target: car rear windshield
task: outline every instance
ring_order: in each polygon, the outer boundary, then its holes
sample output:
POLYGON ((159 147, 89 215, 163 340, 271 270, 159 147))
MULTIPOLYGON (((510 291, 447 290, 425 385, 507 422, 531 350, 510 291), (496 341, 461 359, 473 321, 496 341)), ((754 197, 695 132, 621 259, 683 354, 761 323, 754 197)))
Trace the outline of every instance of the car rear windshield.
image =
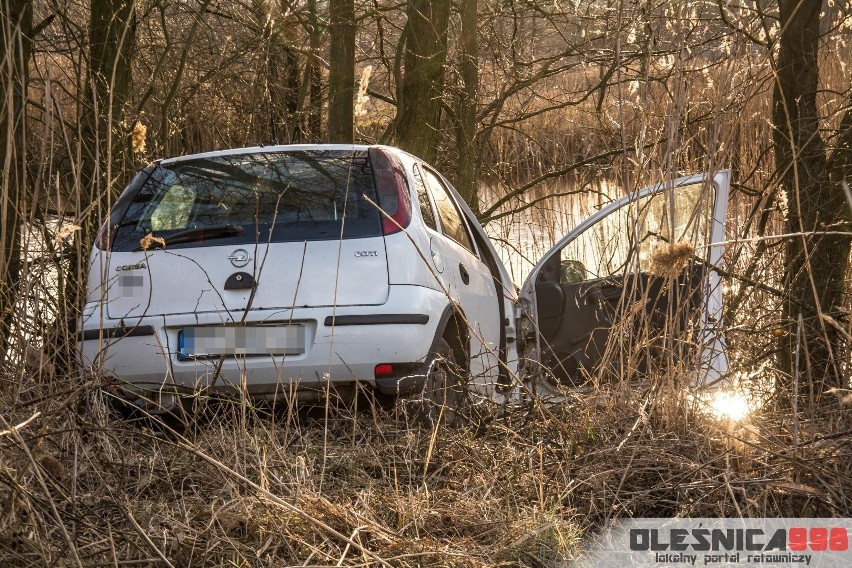
POLYGON ((112 247, 114 251, 138 250, 142 238, 149 234, 165 239, 168 248, 227 245, 243 243, 363 238, 382 235, 380 214, 364 197, 376 202, 376 191, 367 151, 338 151, 270 152, 227 155, 174 162, 156 167, 134 196, 113 236, 112 247), (168 242, 171 235, 175 243, 168 242))

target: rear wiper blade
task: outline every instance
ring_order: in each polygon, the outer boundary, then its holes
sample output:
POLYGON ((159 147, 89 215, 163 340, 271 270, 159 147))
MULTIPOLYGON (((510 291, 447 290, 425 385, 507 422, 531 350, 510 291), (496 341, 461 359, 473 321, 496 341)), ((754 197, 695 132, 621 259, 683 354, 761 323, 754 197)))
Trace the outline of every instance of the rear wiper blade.
MULTIPOLYGON (((171 245, 194 241, 198 241, 233 236, 243 235, 245 231, 244 227, 237 225, 227 224, 192 228, 176 232, 164 238, 166 245, 171 245)), ((141 246, 134 249, 137 251, 142 250, 141 246)))

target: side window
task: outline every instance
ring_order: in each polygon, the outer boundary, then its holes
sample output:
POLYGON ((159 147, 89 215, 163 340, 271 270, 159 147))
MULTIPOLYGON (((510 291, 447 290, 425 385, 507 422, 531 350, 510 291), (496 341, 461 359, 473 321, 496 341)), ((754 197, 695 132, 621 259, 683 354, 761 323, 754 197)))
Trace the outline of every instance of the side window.
POLYGON ((417 193, 420 210, 421 214, 426 225, 437 232, 437 226, 432 207, 431 202, 423 177, 420 167, 416 163, 413 167, 413 175, 414 183, 417 193))
POLYGON ((424 167, 422 171, 433 196, 442 225, 444 234, 473 253, 473 247, 462 218, 461 214, 454 203, 443 184, 435 174, 424 167))
POLYGON ((659 247, 683 241, 689 243, 697 255, 702 253, 708 241, 713 200, 711 192, 706 191, 704 184, 692 184, 638 199, 614 211, 590 227, 560 250, 560 283, 566 284, 595 279, 622 276, 629 270, 647 271, 655 252, 659 247))

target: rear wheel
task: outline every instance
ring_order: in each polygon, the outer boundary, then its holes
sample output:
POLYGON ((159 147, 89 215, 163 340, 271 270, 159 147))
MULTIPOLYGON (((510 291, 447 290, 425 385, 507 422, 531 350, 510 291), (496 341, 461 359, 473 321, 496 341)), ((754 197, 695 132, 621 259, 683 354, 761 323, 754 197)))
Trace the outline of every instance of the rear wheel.
POLYGON ((193 401, 195 397, 191 394, 174 391, 146 391, 141 393, 124 387, 120 384, 108 384, 101 387, 104 398, 110 409, 116 412, 124 422, 159 431, 174 430, 181 433, 186 432, 189 426, 193 423, 196 414, 193 409, 193 401))
POLYGON ((452 348, 445 338, 441 338, 436 349, 432 354, 426 373, 422 395, 420 417, 426 424, 435 425, 441 422, 451 425, 459 424, 463 418, 463 410, 466 405, 467 391, 464 379, 465 374, 463 369, 458 363, 452 348))

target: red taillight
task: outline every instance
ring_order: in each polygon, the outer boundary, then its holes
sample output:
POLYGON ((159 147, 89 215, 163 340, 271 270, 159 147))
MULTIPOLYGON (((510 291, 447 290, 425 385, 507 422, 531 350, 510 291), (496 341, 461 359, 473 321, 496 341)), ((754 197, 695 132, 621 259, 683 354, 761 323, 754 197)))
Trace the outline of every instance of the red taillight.
POLYGON ((389 364, 378 364, 375 368, 375 378, 385 378, 392 377, 394 373, 393 365, 389 364))
POLYGON ((109 219, 101 229, 95 241, 95 244, 99 249, 107 251, 111 250, 112 243, 116 230, 111 230, 109 219))
POLYGON ((393 234, 408 226, 411 219, 411 208, 408 196, 408 188, 403 166, 394 155, 381 148, 370 148, 368 152, 371 166, 377 190, 378 204, 387 215, 382 214, 383 231, 385 235, 393 234))

